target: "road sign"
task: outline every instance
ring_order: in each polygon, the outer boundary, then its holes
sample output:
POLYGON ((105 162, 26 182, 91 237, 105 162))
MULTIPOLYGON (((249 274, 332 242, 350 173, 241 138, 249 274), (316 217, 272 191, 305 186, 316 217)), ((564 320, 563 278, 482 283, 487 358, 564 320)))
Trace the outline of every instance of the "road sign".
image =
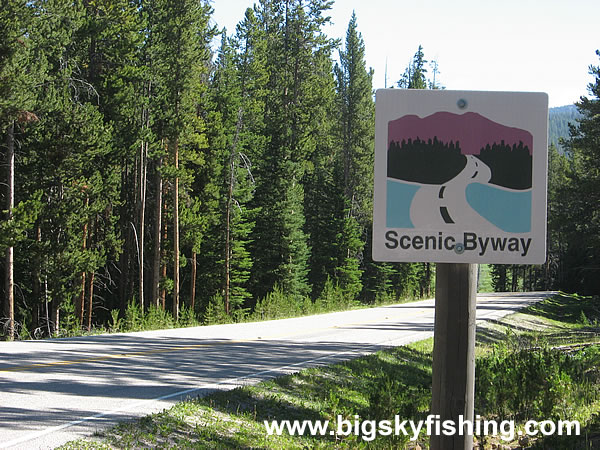
POLYGON ((542 264, 546 257, 547 135, 548 117, 548 96, 544 93, 382 89, 376 93, 375 174, 373 243, 373 259, 379 261, 526 264, 542 264))

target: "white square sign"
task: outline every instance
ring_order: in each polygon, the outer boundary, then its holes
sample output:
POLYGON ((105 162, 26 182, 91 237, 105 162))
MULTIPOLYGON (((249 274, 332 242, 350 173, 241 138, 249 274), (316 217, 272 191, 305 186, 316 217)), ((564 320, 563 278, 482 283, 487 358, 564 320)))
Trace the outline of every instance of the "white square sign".
POLYGON ((544 93, 382 89, 376 92, 375 171, 373 242, 373 259, 377 261, 524 264, 543 264, 546 258, 547 145, 548 115, 548 96, 544 93))

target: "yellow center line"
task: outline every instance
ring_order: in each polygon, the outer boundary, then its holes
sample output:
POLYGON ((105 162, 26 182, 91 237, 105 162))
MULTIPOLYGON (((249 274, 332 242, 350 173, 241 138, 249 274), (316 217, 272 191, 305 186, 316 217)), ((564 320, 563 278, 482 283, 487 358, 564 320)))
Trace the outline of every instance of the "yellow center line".
MULTIPOLYGON (((366 325, 396 318, 391 314, 381 319, 351 323, 306 329, 296 332, 264 337, 259 336, 254 338, 216 342, 174 347, 106 355, 94 357, 76 359, 43 363, 37 363, 4 368, 0 368, 0 373, 7 372, 18 372, 47 367, 74 365, 82 363, 96 362, 129 358, 154 354, 167 353, 224 345, 263 341, 314 333, 319 330, 334 329, 342 329, 346 327, 358 325, 366 325)), ((401 315, 402 318, 413 317, 425 312, 425 310, 420 310, 415 313, 401 315)))
POLYGON ((113 359, 114 360, 153 354, 177 352, 177 351, 190 350, 206 347, 247 342, 253 341, 257 339, 248 339, 246 340, 238 340, 222 342, 216 342, 201 344, 158 349, 148 350, 133 352, 113 354, 95 357, 84 358, 72 360, 59 361, 44 363, 37 363, 28 365, 24 365, 0 369, 0 372, 9 372, 26 371, 31 369, 55 366, 62 366, 80 364, 78 363, 97 362, 113 359))

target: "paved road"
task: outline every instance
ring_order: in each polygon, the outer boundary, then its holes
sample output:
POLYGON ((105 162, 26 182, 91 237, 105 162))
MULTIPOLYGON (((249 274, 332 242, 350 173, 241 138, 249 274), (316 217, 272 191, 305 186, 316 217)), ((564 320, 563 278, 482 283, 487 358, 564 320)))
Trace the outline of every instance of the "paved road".
POLYGON ((466 164, 463 170, 454 178, 443 185, 421 185, 413 199, 410 214, 411 221, 417 229, 459 231, 494 227, 487 220, 473 210, 466 200, 466 189, 469 184, 474 183, 488 184, 491 178, 491 169, 474 155, 466 155, 466 164), (427 209, 422 205, 428 205, 427 209))
MULTIPOLYGON (((39 341, 15 342, 0 342, 0 448, 51 448, 86 435, 119 421, 161 410, 181 399, 206 393, 216 389, 226 389, 301 369, 353 357, 385 347, 405 344, 429 337, 433 334, 433 300, 293 319, 247 324, 229 325, 39 341)), ((478 320, 497 319, 545 297, 550 293, 480 295, 478 302, 478 320)))

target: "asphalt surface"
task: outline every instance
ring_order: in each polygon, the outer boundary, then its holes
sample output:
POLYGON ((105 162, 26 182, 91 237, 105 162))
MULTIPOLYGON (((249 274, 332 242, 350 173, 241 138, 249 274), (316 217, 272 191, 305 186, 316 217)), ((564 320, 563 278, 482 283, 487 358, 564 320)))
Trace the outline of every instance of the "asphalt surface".
MULTIPOLYGON (((263 322, 37 341, 0 342, 0 448, 30 449, 53 448, 66 442, 86 436, 118 422, 160 411, 183 399, 205 394, 218 389, 229 389, 313 366, 322 365, 372 352, 387 347, 405 344, 433 336, 434 300, 417 302, 292 319, 263 322)), ((482 294, 478 298, 477 320, 498 319, 546 297, 551 293, 482 294)))

